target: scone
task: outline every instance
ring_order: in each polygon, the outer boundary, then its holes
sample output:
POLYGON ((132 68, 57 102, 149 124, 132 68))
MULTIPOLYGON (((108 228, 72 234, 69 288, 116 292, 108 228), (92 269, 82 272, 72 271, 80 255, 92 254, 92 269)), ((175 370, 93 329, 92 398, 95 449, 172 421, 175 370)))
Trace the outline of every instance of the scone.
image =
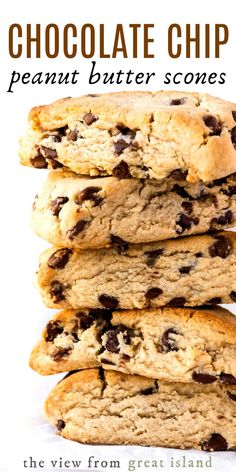
POLYGON ((114 177, 88 179, 69 172, 58 171, 50 173, 43 189, 34 201, 32 216, 32 228, 39 235, 55 245, 81 249, 107 247, 114 245, 120 240, 129 243, 143 243, 175 238, 181 235, 188 235, 207 232, 209 230, 226 228, 234 226, 236 219, 236 174, 207 184, 201 183, 190 184, 185 181, 181 173, 173 172, 172 176, 161 181, 153 180, 124 179, 120 180, 114 177))
POLYGON ((236 232, 220 232, 210 235, 193 236, 153 243, 138 245, 130 245, 119 239, 114 247, 102 249, 74 250, 67 248, 51 248, 42 253, 40 258, 37 279, 38 288, 46 305, 53 308, 91 308, 126 309, 166 306, 197 306, 208 304, 231 303, 236 300, 236 232))
POLYGON ((208 182, 236 172, 236 104, 225 101, 205 94, 169 91, 151 92, 121 92, 61 99, 50 105, 34 107, 29 114, 29 130, 20 143, 20 158, 22 164, 39 168, 49 168, 54 169, 65 167, 77 173, 94 176, 111 175, 121 179, 130 177, 163 179, 175 171, 182 172, 188 182, 208 182))
POLYGON ((50 393, 45 406, 46 415, 50 423, 58 429, 60 436, 83 443, 100 444, 133 444, 149 446, 157 446, 177 448, 193 448, 208 451, 221 451, 236 448, 236 388, 219 385, 202 385, 194 383, 185 384, 181 383, 167 383, 138 376, 132 376, 120 373, 95 369, 89 369, 72 374, 60 382, 50 393))
POLYGON ((126 373, 142 375, 148 377, 173 382, 196 382, 205 384, 219 381, 229 385, 236 385, 236 317, 226 310, 219 307, 206 309, 172 308, 138 310, 114 312, 111 317, 109 310, 85 310, 81 311, 67 310, 59 312, 47 325, 43 333, 42 338, 33 349, 30 359, 30 366, 39 373, 45 375, 100 366, 112 370, 116 370, 126 373))

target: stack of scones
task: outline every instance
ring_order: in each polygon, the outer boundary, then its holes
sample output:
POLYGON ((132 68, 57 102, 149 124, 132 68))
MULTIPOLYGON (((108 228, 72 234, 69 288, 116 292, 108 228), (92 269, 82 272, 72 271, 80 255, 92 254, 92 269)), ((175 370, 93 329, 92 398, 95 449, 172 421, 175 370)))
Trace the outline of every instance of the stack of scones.
POLYGON ((39 169, 51 169, 44 187, 35 198, 32 215, 32 226, 35 232, 53 245, 41 255, 37 275, 37 285, 46 307, 61 309, 48 323, 30 358, 31 368, 43 375, 69 372, 50 393, 46 401, 46 416, 62 437, 85 443, 108 444, 131 444, 222 451, 236 448, 236 317, 218 304, 236 303, 236 233, 225 230, 236 225, 236 105, 204 94, 181 92, 122 92, 62 99, 50 105, 33 108, 29 115, 29 130, 20 143, 20 163, 39 169))

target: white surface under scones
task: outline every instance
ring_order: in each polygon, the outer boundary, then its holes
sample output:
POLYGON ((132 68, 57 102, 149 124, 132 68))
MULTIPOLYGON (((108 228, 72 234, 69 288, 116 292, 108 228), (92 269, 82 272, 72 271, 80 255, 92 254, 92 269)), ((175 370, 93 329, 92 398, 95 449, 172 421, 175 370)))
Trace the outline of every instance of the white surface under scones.
POLYGON ((160 181, 154 180, 125 179, 119 180, 114 177, 109 177, 90 179, 69 172, 55 171, 50 173, 42 190, 35 198, 32 215, 32 228, 40 236, 44 238, 54 245, 86 249, 112 246, 121 240, 128 243, 143 243, 175 238, 181 235, 187 235, 204 233, 211 229, 221 229, 234 226, 236 219, 236 173, 227 177, 207 184, 201 183, 192 184, 185 181, 181 172, 175 170, 170 177, 160 181))
POLYGON ((164 179, 177 169, 185 173, 186 179, 191 182, 202 181, 206 182, 226 176, 236 171, 236 104, 204 94, 184 92, 160 91, 162 92, 122 92, 99 95, 94 94, 75 98, 64 98, 50 105, 34 107, 29 114, 29 130, 20 143, 20 158, 22 164, 38 168, 55 168, 66 167, 77 173, 94 176, 105 175, 113 175, 119 178, 127 177, 164 179))
POLYGON ((166 306, 198 306, 208 304, 231 303, 236 300, 236 233, 227 231, 209 235, 193 236, 153 243, 136 245, 118 244, 112 248, 79 251, 66 248, 50 248, 41 254, 37 276, 37 284, 43 300, 48 307, 57 308, 80 308, 87 307, 92 308, 127 309, 166 306))
POLYGON ((109 312, 109 310, 65 310, 58 313, 51 319, 43 331, 42 338, 33 349, 30 359, 30 366, 39 373, 45 375, 100 366, 110 370, 117 370, 125 373, 136 374, 156 379, 177 382, 190 382, 194 381, 203 384, 220 382, 226 385, 236 385, 236 317, 228 311, 218 307, 197 309, 181 308, 146 309, 142 310, 109 312))
POLYGON ((58 429, 60 435, 66 438, 84 443, 99 444, 133 444, 181 448, 192 448, 210 451, 228 450, 236 447, 236 387, 226 387, 219 384, 217 386, 192 383, 187 384, 179 383, 167 383, 138 376, 132 376, 116 372, 93 369, 88 369, 71 375, 60 382, 49 395, 45 407, 46 415, 51 424, 58 429))

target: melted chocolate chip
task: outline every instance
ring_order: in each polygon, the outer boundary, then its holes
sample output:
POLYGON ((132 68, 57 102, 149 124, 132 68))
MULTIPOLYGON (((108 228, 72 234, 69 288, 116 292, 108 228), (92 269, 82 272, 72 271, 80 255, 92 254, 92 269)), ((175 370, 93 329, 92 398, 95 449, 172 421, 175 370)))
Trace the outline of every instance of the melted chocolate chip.
POLYGON ((170 177, 174 180, 177 181, 181 181, 186 180, 186 179, 188 172, 186 170, 180 169, 175 169, 174 172, 173 170, 169 176, 170 177))
POLYGON ((52 282, 51 285, 50 293, 54 303, 57 303, 65 299, 64 291, 66 287, 61 283, 58 281, 56 280, 52 282))
POLYGON ((185 305, 186 303, 186 299, 183 297, 176 297, 169 301, 168 306, 173 307, 180 307, 185 305))
POLYGON ((227 391, 227 394, 230 399, 234 401, 236 401, 236 394, 230 393, 232 392, 227 391))
POLYGON ((233 214, 231 210, 227 210, 224 215, 221 215, 221 216, 217 218, 213 218, 211 221, 211 227, 214 227, 216 225, 225 225, 231 223, 233 218, 233 214))
POLYGON ((176 99, 172 99, 169 103, 170 106, 177 106, 182 105, 186 102, 186 98, 184 97, 183 97, 176 99))
POLYGON ((47 324, 46 329, 45 340, 48 342, 52 342, 57 336, 63 332, 63 327, 60 323, 59 321, 51 321, 47 324))
POLYGON ((176 224, 182 228, 175 231, 179 234, 181 234, 186 230, 190 229, 193 223, 193 220, 189 217, 183 213, 181 213, 178 217, 176 221, 176 224))
POLYGON ((192 199, 191 195, 186 191, 184 187, 178 186, 180 185, 175 184, 172 190, 173 191, 177 193, 177 195, 181 196, 184 199, 192 199))
POLYGON ((94 321, 94 317, 90 314, 86 314, 82 312, 80 312, 76 314, 77 318, 78 316, 79 326, 82 330, 86 330, 90 328, 94 321))
POLYGON ((210 452, 215 451, 225 451, 228 449, 228 445, 226 439, 225 441, 224 437, 217 433, 213 433, 208 440, 203 443, 202 444, 202 450, 210 452))
POLYGON ((35 156, 31 158, 30 157, 30 162, 33 167, 39 169, 46 169, 48 167, 48 163, 47 162, 43 155, 38 150, 38 154, 35 156))
POLYGON ((232 115, 235 122, 236 120, 236 111, 232 111, 232 115))
POLYGON ((70 130, 67 135, 67 140, 72 141, 76 141, 78 138, 78 134, 76 130, 74 129, 75 130, 70 130))
POLYGON ((109 309, 114 310, 118 307, 119 301, 115 297, 104 294, 101 294, 99 297, 99 301, 104 307, 109 309))
POLYGON ((71 229, 67 231, 67 233, 68 239, 72 240, 81 233, 84 229, 88 222, 89 221, 83 220, 79 220, 77 224, 71 229))
POLYGON ((175 340, 172 339, 171 335, 174 334, 178 335, 177 331, 173 328, 169 328, 171 329, 166 330, 163 335, 162 337, 162 341, 161 341, 163 349, 165 352, 174 351, 178 351, 175 340))
POLYGON ((151 387, 140 391, 141 396, 142 395, 146 395, 145 396, 154 394, 158 392, 158 384, 156 384, 156 387, 151 387))
POLYGON ((216 240, 209 248, 209 253, 211 257, 218 257, 216 256, 223 258, 223 259, 228 257, 231 252, 232 248, 231 242, 225 237, 223 236, 218 236, 217 235, 216 240))
POLYGON ((155 265, 156 259, 162 255, 163 255, 164 250, 162 249, 156 249, 158 250, 148 251, 147 251, 144 253, 147 258, 147 264, 149 267, 153 267, 155 265))
POLYGON ((132 130, 128 127, 124 126, 126 125, 121 124, 117 124, 116 128, 117 128, 118 131, 124 135, 130 134, 132 133, 134 134, 132 130))
POLYGON ((189 214, 191 214, 193 210, 193 204, 191 202, 185 201, 181 203, 181 205, 184 210, 189 214))
POLYGON ((230 385, 236 385, 236 378, 231 374, 227 374, 222 372, 220 375, 220 380, 223 384, 230 385))
POLYGON ((106 334, 107 337, 105 347, 109 352, 115 353, 119 352, 120 349, 119 344, 118 335, 120 332, 120 330, 118 329, 116 330, 107 331, 106 334))
POLYGON ((90 112, 86 114, 83 117, 84 122, 89 126, 98 120, 98 117, 97 117, 93 114, 90 112))
POLYGON ((224 194, 228 196, 231 196, 236 195, 236 186, 230 186, 226 189, 221 189, 220 191, 224 194))
POLYGON ((60 361, 64 358, 68 356, 72 350, 72 347, 68 347, 62 348, 64 347, 58 347, 51 355, 51 356, 55 362, 60 361))
POLYGON ((130 146, 128 145, 131 145, 124 140, 120 139, 115 143, 114 144, 114 152, 118 155, 119 155, 128 147, 130 146))
POLYGON ((110 238, 112 246, 117 248, 120 251, 124 251, 128 249, 128 243, 117 236, 111 234, 111 238, 110 238))
POLYGON ((214 298, 207 300, 207 301, 206 303, 214 305, 221 304, 222 302, 222 301, 221 297, 214 297, 214 298))
POLYGON ((215 382, 217 379, 217 377, 212 375, 203 373, 193 372, 192 377, 193 380, 198 383, 205 384, 209 384, 215 382))
POLYGON ((231 291, 230 296, 231 299, 235 302, 236 302, 236 291, 231 291))
POLYGON ((96 201, 98 198, 96 194, 103 189, 100 187, 90 186, 88 187, 87 187, 81 191, 76 195, 74 200, 76 204, 80 204, 85 201, 88 200, 96 201))
POLYGON ((131 358, 130 356, 124 353, 121 355, 121 360, 126 361, 124 362, 129 362, 131 358))
POLYGON ((40 149, 43 154, 45 157, 46 158, 51 159, 55 159, 57 156, 57 151, 46 147, 44 146, 40 146, 40 149))
POLYGON ((61 419, 57 421, 56 427, 58 430, 59 431, 60 431, 65 428, 66 424, 62 419, 61 419))
POLYGON ((60 269, 64 268, 67 263, 68 263, 70 255, 72 254, 72 250, 67 248, 61 248, 63 249, 59 249, 52 254, 51 255, 49 258, 47 263, 49 268, 56 269, 60 269))
POLYGON ((189 274, 189 273, 193 267, 192 265, 188 266, 183 266, 179 268, 179 272, 182 274, 189 274))
POLYGON ((163 292, 163 290, 157 287, 153 287, 155 288, 150 288, 145 294, 145 299, 146 297, 149 301, 150 300, 154 299, 160 296, 163 292))
POLYGON ((114 167, 112 172, 113 176, 117 177, 119 179, 125 179, 130 178, 132 177, 129 171, 129 169, 128 165, 125 161, 121 160, 119 164, 115 167, 114 167))
POLYGON ((220 135, 221 133, 221 129, 220 125, 218 121, 215 116, 209 115, 205 115, 204 117, 203 115, 203 120, 206 126, 211 129, 210 136, 216 135, 220 135))
POLYGON ((61 210, 63 205, 69 201, 69 198, 67 197, 60 197, 60 196, 53 200, 52 200, 50 205, 51 211, 54 216, 58 216, 61 210))
POLYGON ((231 133, 231 140, 235 148, 236 144, 236 126, 232 128, 231 133))

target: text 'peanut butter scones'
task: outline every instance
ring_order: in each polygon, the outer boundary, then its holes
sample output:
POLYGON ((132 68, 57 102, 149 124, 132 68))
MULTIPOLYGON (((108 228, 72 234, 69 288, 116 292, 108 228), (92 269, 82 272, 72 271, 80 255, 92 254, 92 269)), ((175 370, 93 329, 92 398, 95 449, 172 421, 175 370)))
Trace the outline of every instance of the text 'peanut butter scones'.
POLYGON ((59 312, 47 325, 43 333, 42 338, 33 349, 30 359, 30 366, 39 373, 45 375, 100 366, 112 370, 117 370, 125 373, 136 374, 156 379, 177 382, 196 382, 204 384, 220 382, 226 385, 236 385, 236 317, 226 310, 217 307, 207 309, 171 308, 138 310, 130 311, 117 311, 112 314, 107 310, 67 310, 59 312))
POLYGON ((130 245, 119 240, 115 247, 105 249, 78 251, 67 248, 50 248, 41 255, 37 278, 38 287, 46 306, 53 308, 82 308, 86 306, 90 308, 127 309, 166 306, 198 306, 206 304, 231 303, 236 300, 236 233, 227 231, 209 235, 194 236, 140 245, 130 245))
POLYGON ((236 388, 220 385, 205 385, 193 383, 167 383, 150 379, 144 377, 127 375, 117 372, 89 369, 72 374, 60 382, 50 393, 45 406, 47 418, 63 437, 84 443, 107 444, 132 444, 181 448, 194 448, 209 451, 221 451, 236 448, 236 388))
POLYGON ((29 130, 20 143, 20 158, 22 164, 38 168, 49 168, 54 169, 65 167, 77 173, 94 176, 105 175, 112 175, 118 178, 126 178, 130 177, 164 179, 176 170, 181 171, 188 182, 211 181, 236 172, 236 104, 203 94, 197 93, 161 91, 163 92, 122 92, 62 99, 50 105, 34 107, 29 114, 29 130))
POLYGON ((105 247, 116 245, 121 241, 129 243, 143 243, 174 238, 184 235, 203 233, 213 229, 217 230, 234 226, 236 219, 236 173, 208 184, 200 183, 191 184, 185 181, 183 174, 179 171, 174 171, 170 177, 160 181, 154 180, 125 179, 119 180, 114 177, 88 179, 69 172, 58 171, 50 173, 43 189, 35 199, 32 215, 32 227, 37 234, 55 245, 81 249, 105 247))

